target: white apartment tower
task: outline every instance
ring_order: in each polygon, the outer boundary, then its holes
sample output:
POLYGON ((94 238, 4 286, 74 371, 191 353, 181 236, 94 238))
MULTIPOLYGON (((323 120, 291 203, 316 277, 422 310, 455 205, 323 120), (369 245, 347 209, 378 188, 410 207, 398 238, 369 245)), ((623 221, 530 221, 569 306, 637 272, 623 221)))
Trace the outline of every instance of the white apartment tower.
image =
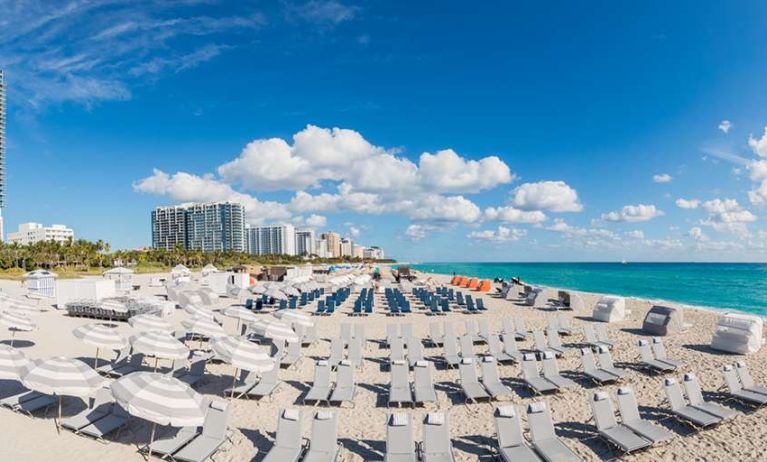
POLYGON ((17 231, 8 234, 8 242, 12 243, 16 243, 20 245, 29 245, 38 242, 47 242, 51 241, 60 242, 74 241, 74 233, 72 229, 60 224, 54 224, 50 227, 46 227, 39 223, 26 223, 20 224, 17 231))
POLYGON ((310 255, 315 254, 315 237, 313 229, 302 229, 300 230, 296 230, 296 255, 310 255))
POLYGON ((5 179, 4 170, 5 148, 5 135, 6 113, 5 88, 3 70, 0 68, 0 242, 4 241, 3 216, 2 212, 4 208, 5 196, 5 179))
POLYGON ((292 255, 296 255, 296 244, 297 240, 295 226, 288 224, 283 225, 261 226, 246 226, 246 251, 253 255, 269 255, 273 254, 292 255))

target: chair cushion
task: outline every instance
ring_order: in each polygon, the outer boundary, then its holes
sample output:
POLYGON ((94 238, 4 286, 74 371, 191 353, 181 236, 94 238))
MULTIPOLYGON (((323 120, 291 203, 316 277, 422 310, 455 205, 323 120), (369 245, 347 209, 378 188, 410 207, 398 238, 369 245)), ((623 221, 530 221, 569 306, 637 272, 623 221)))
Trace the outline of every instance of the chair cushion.
POLYGON ((445 414, 443 413, 428 413, 427 416, 426 420, 427 424, 434 425, 444 425, 445 421, 445 414))
POLYGON ((391 425, 394 426, 404 426, 408 424, 409 419, 408 414, 400 413, 394 413, 396 414, 392 414, 391 421, 391 425))
POLYGON ((510 418, 515 416, 516 414, 516 410, 514 405, 507 405, 505 406, 501 406, 497 408, 498 415, 502 417, 506 417, 510 418))
POLYGON ((541 401, 539 402, 534 402, 529 405, 528 406, 528 413, 537 413, 544 412, 546 409, 546 403, 541 401))
POLYGON ((283 418, 287 420, 295 421, 299 420, 300 416, 300 414, 299 410, 295 409, 285 409, 283 412, 283 418))
POLYGON ((316 419, 319 420, 329 420, 333 418, 334 414, 333 412, 329 411, 318 411, 316 414, 316 419))

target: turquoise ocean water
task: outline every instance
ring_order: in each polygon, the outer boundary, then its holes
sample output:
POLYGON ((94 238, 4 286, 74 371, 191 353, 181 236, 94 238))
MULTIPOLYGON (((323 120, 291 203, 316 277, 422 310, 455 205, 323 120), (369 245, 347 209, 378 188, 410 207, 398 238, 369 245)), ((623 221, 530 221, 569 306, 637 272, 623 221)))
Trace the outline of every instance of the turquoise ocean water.
POLYGON ((530 283, 554 287, 568 288, 581 291, 666 300, 692 305, 742 311, 767 316, 767 264, 735 263, 567 263, 423 263, 411 265, 417 270, 447 274, 457 274, 487 278, 502 277, 506 279, 517 276, 530 283))

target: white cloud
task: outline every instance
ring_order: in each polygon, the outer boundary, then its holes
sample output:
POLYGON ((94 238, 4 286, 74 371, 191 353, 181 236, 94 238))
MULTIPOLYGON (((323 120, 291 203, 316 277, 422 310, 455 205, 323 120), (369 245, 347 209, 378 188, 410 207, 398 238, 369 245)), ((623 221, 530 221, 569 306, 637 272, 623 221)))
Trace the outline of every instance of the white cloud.
POLYGON ((315 214, 311 214, 306 220, 306 225, 315 228, 321 228, 327 226, 327 220, 325 216, 315 214))
POLYGON ((700 204, 700 200, 696 199, 690 199, 678 198, 675 202, 678 207, 684 209, 697 209, 700 204))
POLYGON ((633 230, 625 233, 627 237, 634 239, 644 239, 645 237, 644 232, 640 230, 633 230))
POLYGON ((600 218, 604 221, 613 222, 641 222, 650 220, 663 215, 663 212, 659 210, 653 205, 637 204, 639 205, 626 205, 619 211, 614 211, 602 214, 600 218))
POLYGON ((642 244, 648 247, 657 248, 663 250, 667 250, 680 249, 684 247, 684 244, 680 240, 676 239, 671 239, 667 238, 665 239, 654 239, 646 240, 642 241, 642 244))
POLYGON ((349 236, 352 238, 356 238, 360 236, 361 231, 358 227, 351 225, 348 228, 349 232, 349 236))
POLYGON ((723 120, 719 123, 718 128, 719 130, 726 134, 728 133, 732 126, 732 123, 728 120, 723 120))
POLYGON ((707 225, 720 232, 727 232, 743 236, 748 235, 747 223, 754 222, 757 218, 753 213, 748 210, 743 208, 735 199, 717 199, 719 198, 704 202, 702 206, 705 211, 709 213, 708 219, 701 221, 701 224, 707 225))
POLYGON ((749 135, 748 143, 754 153, 761 157, 767 157, 767 127, 765 127, 762 137, 757 139, 753 135, 749 135))
POLYGON ((288 10, 289 17, 296 17, 309 22, 325 27, 332 27, 344 22, 354 19, 357 11, 356 7, 346 5, 334 0, 312 0, 300 5, 293 5, 288 10))
POLYGON ((426 237, 431 233, 439 230, 440 228, 436 226, 427 224, 410 224, 405 230, 404 234, 409 240, 416 241, 422 240, 426 237))
POLYGON ((486 157, 478 161, 464 159, 451 149, 438 151, 436 154, 424 153, 420 156, 419 165, 421 178, 426 189, 441 192, 477 192, 511 182, 514 178, 509 168, 502 160, 495 156, 486 157))
POLYGON ((482 214, 480 208, 471 201, 461 196, 451 196, 429 195, 411 203, 407 202, 396 204, 396 208, 403 212, 412 219, 472 223, 478 221, 482 214))
POLYGON ((760 160, 749 163, 747 167, 749 171, 749 177, 752 181, 757 182, 767 179, 767 160, 760 160))
POLYGON ((556 218, 552 225, 545 227, 545 229, 550 231, 559 232, 572 237, 583 238, 596 238, 612 240, 618 240, 619 236, 614 232, 604 228, 593 227, 591 228, 585 228, 572 226, 568 224, 561 218, 556 218))
POLYGON ((663 174, 657 174, 653 176, 653 181, 656 183, 668 183, 672 181, 673 177, 670 175, 666 173, 661 173, 663 174))
POLYGON ((520 239, 527 234, 525 230, 510 228, 500 225, 496 230, 491 230, 473 231, 466 235, 468 238, 478 240, 498 242, 515 241, 520 239))
POLYGON ((543 181, 534 183, 525 183, 514 189, 512 193, 512 204, 516 207, 526 210, 546 210, 554 212, 579 212, 584 208, 579 202, 577 191, 562 181, 543 181))
POLYGON ((709 239, 708 238, 700 227, 694 227, 689 230, 688 235, 693 239, 697 241, 706 241, 709 239))
POLYGON ((533 211, 525 211, 512 207, 490 207, 484 210, 484 214, 485 218, 492 221, 496 220, 507 223, 525 223, 530 224, 541 223, 547 219, 546 215, 542 212, 537 210, 533 211))

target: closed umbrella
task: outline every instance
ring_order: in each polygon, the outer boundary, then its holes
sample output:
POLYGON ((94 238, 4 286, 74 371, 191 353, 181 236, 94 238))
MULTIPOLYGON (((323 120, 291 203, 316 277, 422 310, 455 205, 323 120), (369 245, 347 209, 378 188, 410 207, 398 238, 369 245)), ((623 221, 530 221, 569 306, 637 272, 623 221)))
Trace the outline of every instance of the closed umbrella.
POLYGON ((150 421, 152 425, 149 446, 149 457, 151 458, 151 446, 154 440, 156 425, 169 425, 175 427, 194 427, 201 426, 204 422, 207 404, 204 398, 185 383, 173 377, 155 373, 143 372, 137 372, 127 375, 111 384, 110 388, 117 403, 134 416, 150 421))
POLYGON ((8 327, 12 332, 11 346, 13 346, 16 331, 31 331, 36 329, 37 325, 25 315, 17 312, 5 311, 7 312, 0 313, 0 323, 8 327))
POLYGON ((240 369, 258 373, 269 371, 276 367, 275 361, 271 359, 261 346, 255 344, 243 337, 237 337, 227 336, 211 340, 211 346, 214 352, 222 359, 236 368, 233 376, 232 397, 234 393, 234 387, 237 375, 240 369))
POLYGON ((134 352, 144 353, 145 355, 155 357, 155 371, 156 371, 159 359, 179 360, 188 357, 189 353, 189 349, 181 342, 169 334, 161 331, 152 331, 148 332, 143 332, 137 335, 130 337, 130 342, 133 348, 134 352))
POLYGON ((98 367, 99 352, 100 348, 116 350, 121 349, 128 345, 128 340, 113 327, 109 327, 103 324, 93 323, 76 328, 73 332, 73 335, 85 343, 96 347, 95 363, 94 368, 98 367))
POLYGON ((184 311, 193 316, 204 318, 213 319, 215 314, 210 310, 198 306, 196 305, 190 304, 183 307, 184 311))
POLYGON ((59 396, 57 429, 59 429, 62 408, 63 396, 69 396, 84 397, 89 396, 105 385, 106 379, 100 376, 96 371, 80 360, 63 357, 55 357, 44 360, 30 361, 22 370, 20 376, 22 382, 27 388, 44 394, 55 395, 59 396))
POLYGON ((0 379, 19 379, 21 373, 23 369, 29 362, 25 355, 20 351, 8 345, 0 345, 0 379))
POLYGON ((211 338, 224 336, 227 334, 220 325, 212 319, 201 317, 193 317, 182 321, 182 324, 187 330, 200 336, 200 346, 202 346, 202 338, 207 337, 211 338))
POLYGON ((169 333, 174 330, 170 323, 155 315, 149 314, 142 314, 140 315, 133 316, 128 319, 129 325, 141 331, 160 331, 169 333))

